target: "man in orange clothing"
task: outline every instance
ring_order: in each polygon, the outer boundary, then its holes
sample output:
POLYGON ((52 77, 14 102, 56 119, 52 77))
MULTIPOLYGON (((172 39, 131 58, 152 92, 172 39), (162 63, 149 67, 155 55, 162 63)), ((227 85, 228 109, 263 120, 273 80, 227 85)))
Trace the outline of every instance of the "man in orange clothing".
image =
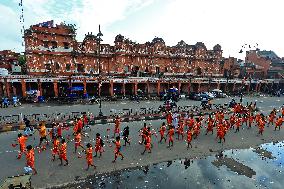
POLYGON ((223 139, 224 143, 225 141, 225 130, 224 126, 222 122, 219 122, 218 126, 217 127, 217 138, 219 138, 219 143, 221 143, 223 139))
POLYGON ((265 121, 266 123, 265 118, 266 117, 262 114, 261 113, 258 121, 258 134, 264 135, 263 134, 264 128, 265 126, 265 121))
POLYGON ((261 120, 261 115, 260 114, 256 114, 255 119, 255 121, 257 124, 258 125, 260 118, 261 120))
POLYGON ((196 118, 195 127, 194 125, 193 131, 193 135, 195 135, 194 139, 196 139, 199 135, 200 134, 201 122, 199 119, 200 118, 196 118))
POLYGON ((166 118, 167 122, 168 125, 172 125, 173 119, 173 117, 170 111, 169 111, 166 118))
POLYGON ((264 116, 260 118, 258 124, 259 130, 258 134, 259 134, 263 135, 264 127, 265 127, 265 123, 264 116))
POLYGON ((187 129, 191 130, 194 126, 195 123, 193 115, 191 114, 189 119, 187 121, 187 126, 188 128, 187 129))
POLYGON ((166 127, 165 122, 163 122, 161 127, 160 128, 159 132, 160 134, 160 139, 159 143, 161 143, 163 139, 164 139, 166 143, 166 137, 163 135, 165 135, 166 127))
POLYGON ((206 135, 205 133, 206 136, 210 131, 213 135, 213 127, 214 121, 211 116, 210 114, 207 120, 208 124, 206 131, 206 135))
MULTIPOLYGON (((81 143, 82 139, 81 137, 80 130, 78 130, 75 136, 75 140, 74 138, 75 144, 75 150, 74 152, 76 155, 78 147, 80 147, 84 149, 84 148, 81 143)), ((81 158, 80 152, 78 158, 81 158)))
POLYGON ((225 116, 223 111, 221 110, 219 114, 219 118, 218 121, 223 121, 225 116))
POLYGON ((253 113, 252 112, 249 116, 249 121, 248 119, 249 123, 248 129, 251 128, 252 125, 255 118, 254 117, 253 113))
POLYGON ((92 146, 89 142, 86 146, 87 146, 87 149, 85 150, 87 163, 87 167, 86 170, 88 170, 90 166, 93 166, 95 170, 96 167, 93 163, 93 151, 92 146))
POLYGON ((115 149, 114 154, 115 152, 115 157, 113 161, 111 162, 115 163, 118 156, 121 156, 121 160, 125 159, 124 158, 123 154, 120 152, 121 148, 120 138, 121 137, 117 136, 115 141, 113 141, 115 144, 115 149))
POLYGON ((281 127, 283 122, 283 118, 279 115, 279 116, 276 121, 275 124, 275 131, 277 128, 277 126, 279 131, 281 127))
POLYGON ((187 148, 188 150, 190 145, 191 147, 192 149, 192 144, 191 144, 193 132, 191 130, 187 130, 187 148))
POLYGON ((173 142, 174 134, 175 130, 174 132, 174 127, 172 126, 170 126, 170 128, 167 134, 168 137, 169 135, 169 146, 167 147, 173 146, 173 142))
POLYGON ((57 126, 56 130, 57 132, 57 136, 58 138, 62 138, 62 128, 63 124, 62 123, 58 123, 57 126))
POLYGON ((86 128, 84 129, 89 128, 90 132, 91 130, 91 128, 88 123, 89 121, 89 120, 86 114, 84 114, 83 117, 83 128, 86 128))
POLYGON ((34 151, 31 145, 29 145, 26 147, 27 151, 25 152, 26 158, 26 166, 31 168, 33 170, 33 174, 37 174, 37 172, 35 168, 35 160, 34 151))
POLYGON ((115 121, 115 123, 114 134, 113 136, 114 138, 117 133, 119 136, 120 130, 120 123, 121 121, 118 115, 117 114, 115 121))
POLYGON ((145 138, 145 142, 144 145, 145 143, 145 148, 143 152, 140 154, 143 155, 148 149, 148 153, 151 153, 151 133, 147 133, 145 138))
POLYGON ((96 138, 95 153, 96 153, 94 157, 97 157, 97 152, 101 153, 100 154, 99 158, 100 157, 102 156, 103 148, 103 141, 99 133, 96 134, 96 138))
POLYGON ((60 137, 54 136, 53 141, 52 156, 52 158, 53 156, 52 161, 55 161, 55 156, 58 155, 59 155, 59 146, 60 142, 58 138, 60 137))
POLYGON ((74 125, 73 130, 73 135, 75 136, 78 130, 78 125, 76 119, 73 124, 74 125))
POLYGON ((17 140, 20 147, 20 151, 19 151, 17 159, 21 159, 22 154, 25 152, 26 148, 26 142, 28 139, 28 137, 27 136, 23 136, 20 132, 18 135, 18 139, 17 140))
POLYGON ((77 131, 80 131, 81 132, 83 128, 83 122, 81 118, 77 118, 77 131))
POLYGON ((273 125, 274 125, 274 119, 276 118, 276 114, 275 111, 272 111, 269 115, 269 120, 268 118, 269 121, 267 127, 269 127, 270 123, 273 125))
POLYGON ((65 140, 66 139, 62 139, 61 141, 61 145, 59 147, 59 156, 61 163, 60 165, 63 165, 63 159, 66 163, 65 165, 64 163, 64 167, 65 166, 69 164, 68 162, 67 155, 67 144, 65 140))
POLYGON ((40 138, 40 142, 38 146, 39 150, 39 152, 42 150, 46 150, 46 146, 47 145, 49 144, 48 140, 47 139, 47 133, 46 128, 44 124, 40 123, 39 126, 40 126, 39 131, 40 138), (45 140, 46 145, 44 145, 42 146, 41 147, 43 140, 45 140))
POLYGON ((141 136, 141 141, 138 143, 142 145, 144 143, 146 136, 146 135, 148 132, 148 128, 146 123, 144 121, 144 124, 143 129, 142 127, 139 131, 141 136))

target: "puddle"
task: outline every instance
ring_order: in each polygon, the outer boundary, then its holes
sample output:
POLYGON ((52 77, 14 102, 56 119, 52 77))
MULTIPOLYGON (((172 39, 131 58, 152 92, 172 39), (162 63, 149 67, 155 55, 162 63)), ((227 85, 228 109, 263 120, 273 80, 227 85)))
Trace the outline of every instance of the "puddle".
POLYGON ((252 151, 256 153, 263 158, 275 159, 275 158, 272 154, 272 152, 266 150, 259 147, 255 149, 252 151))
POLYGON ((249 189, 254 188, 281 188, 284 184, 283 174, 284 170, 283 163, 284 165, 284 146, 282 141, 278 143, 270 143, 261 145, 257 148, 253 148, 238 150, 228 150, 223 152, 219 152, 217 155, 199 159, 179 159, 137 168, 126 169, 119 171, 93 176, 83 180, 77 180, 76 183, 65 186, 61 186, 60 188, 131 188, 212 188, 216 189, 223 188, 245 188, 249 189))

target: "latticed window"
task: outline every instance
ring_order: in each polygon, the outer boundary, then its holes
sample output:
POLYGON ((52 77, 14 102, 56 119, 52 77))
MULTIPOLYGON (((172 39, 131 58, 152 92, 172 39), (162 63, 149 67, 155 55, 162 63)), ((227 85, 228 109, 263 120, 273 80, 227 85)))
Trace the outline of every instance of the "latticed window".
POLYGON ((47 45, 49 45, 48 41, 43 41, 43 46, 46 48, 50 47, 47 45))
POLYGON ((52 41, 51 43, 52 45, 52 49, 58 48, 57 47, 57 42, 56 41, 52 41))
POLYGON ((55 69, 58 70, 60 69, 60 66, 58 62, 56 62, 55 65, 55 69))
POLYGON ((71 64, 66 64, 66 71, 70 71, 71 69, 71 64))
POLYGON ((77 71, 80 72, 85 72, 85 68, 83 64, 77 64, 77 71))
POLYGON ((45 69, 47 70, 51 70, 51 64, 45 64, 45 69))
POLYGON ((69 49, 69 43, 65 42, 63 43, 64 45, 64 49, 69 49))

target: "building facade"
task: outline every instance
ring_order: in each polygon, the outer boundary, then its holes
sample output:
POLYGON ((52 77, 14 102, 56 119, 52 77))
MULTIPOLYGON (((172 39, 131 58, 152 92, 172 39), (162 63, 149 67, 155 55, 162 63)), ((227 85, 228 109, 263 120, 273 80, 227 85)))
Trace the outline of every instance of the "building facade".
POLYGON ((262 51, 258 49, 257 50, 253 50, 249 51, 246 52, 246 61, 250 66, 250 71, 248 72, 250 77, 255 77, 257 74, 257 78, 283 78, 284 70, 284 62, 283 58, 278 57, 276 53, 272 51, 266 51, 264 50, 262 51))
POLYGON ((90 33, 86 34, 84 39, 81 43, 76 40, 76 30, 74 26, 64 24, 54 25, 52 21, 34 25, 25 31, 24 40, 25 38, 25 50, 27 62, 27 70, 29 75, 91 75, 96 74, 100 71, 102 75, 121 75, 144 76, 177 75, 181 74, 198 75, 202 76, 213 75, 220 76, 222 73, 220 62, 222 58, 222 50, 220 45, 215 45, 212 50, 208 50, 203 42, 198 42, 194 45, 187 45, 184 41, 180 41, 176 46, 167 46, 162 38, 155 37, 151 42, 147 42, 143 44, 139 44, 132 41, 121 35, 117 35, 114 41, 114 45, 106 44, 100 44, 97 36, 90 33))
POLYGON ((14 66, 18 65, 18 62, 20 54, 12 51, 10 50, 2 50, 4 51, 0 51, 0 68, 4 68, 6 69, 10 72, 12 72, 13 65, 14 66))

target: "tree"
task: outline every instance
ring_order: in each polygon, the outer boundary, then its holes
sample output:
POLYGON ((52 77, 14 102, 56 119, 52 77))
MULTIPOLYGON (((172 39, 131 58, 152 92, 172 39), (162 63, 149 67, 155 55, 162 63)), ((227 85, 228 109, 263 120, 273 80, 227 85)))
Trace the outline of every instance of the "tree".
POLYGON ((20 55, 18 59, 18 62, 20 66, 24 66, 26 63, 26 59, 25 55, 20 55))

